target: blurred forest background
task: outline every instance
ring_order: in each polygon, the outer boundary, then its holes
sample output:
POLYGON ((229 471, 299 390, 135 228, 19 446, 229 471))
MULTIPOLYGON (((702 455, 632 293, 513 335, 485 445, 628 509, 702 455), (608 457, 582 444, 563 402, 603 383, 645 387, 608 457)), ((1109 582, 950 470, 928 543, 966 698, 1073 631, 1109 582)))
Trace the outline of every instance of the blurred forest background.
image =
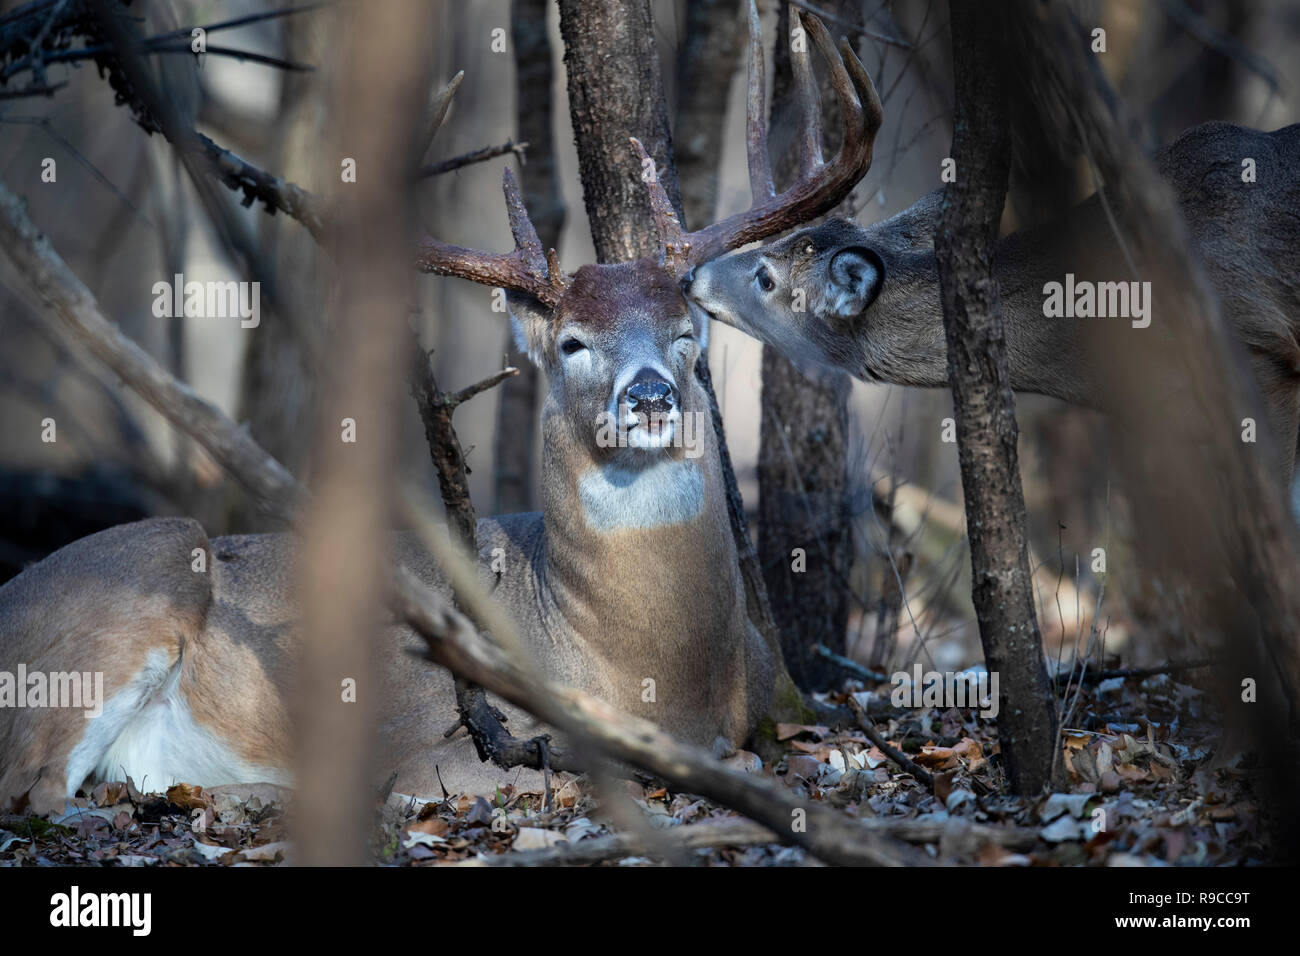
MULTIPOLYGON (((29 201, 32 217, 127 335, 238 421, 297 477, 310 479, 309 436, 325 327, 297 325, 265 304, 255 330, 226 319, 155 318, 153 285, 178 273, 201 282, 246 278, 210 225, 163 137, 145 135, 92 66, 51 69, 50 80, 69 83, 54 96, 0 100, 0 176, 29 201), (57 161, 57 184, 40 179, 46 157, 57 161)), ((127 390, 77 360, 41 324, 6 266, 0 285, 0 581, 77 536, 151 514, 191 514, 214 535, 272 529, 220 469, 127 390), (58 421, 58 442, 41 441, 45 418, 58 421)), ((853 383, 848 398, 843 492, 801 497, 810 532, 851 549, 838 585, 847 634, 840 646, 857 660, 902 665, 925 643, 938 668, 960 669, 980 657, 963 539, 956 445, 940 438, 951 394, 853 383)), ((1093 0, 1077 4, 1079 19, 1106 29, 1105 73, 1150 128, 1155 145, 1212 118, 1270 130, 1300 120, 1299 4, 1291 0, 1093 0)), ((443 2, 432 60, 437 87, 461 69, 466 75, 427 163, 538 137, 521 128, 518 96, 550 103, 552 143, 530 142, 523 156, 533 168, 554 162, 558 205, 530 210, 543 235, 557 228, 560 260, 568 271, 594 259, 572 136, 558 10, 543 0, 443 2), (521 76, 518 55, 530 49, 529 72, 521 76), (493 42, 498 29, 509 39, 498 53, 493 42)), ((1045 398, 1017 395, 1022 467, 1043 632, 1050 650, 1100 622, 1109 652, 1150 629, 1159 597, 1133 587, 1102 590, 1090 567, 1094 547, 1121 554, 1128 525, 1122 501, 1112 490, 1109 442, 1095 415, 1045 398)), ((848 203, 850 214, 864 224, 888 217, 939 186, 940 163, 951 143, 952 80, 945 4, 932 0, 830 0, 797 6, 824 14, 832 33, 853 32, 885 106, 873 167, 848 203)), ((691 156, 719 157, 701 198, 687 204, 688 229, 749 207, 744 147, 744 19, 740 0, 655 0, 657 41, 683 180, 691 156)), ((339 158, 318 149, 326 139, 319 76, 214 55, 158 57, 171 99, 199 130, 253 163, 317 193, 339 174, 339 158)), ((444 388, 462 388, 508 364, 527 364, 509 343, 505 317, 491 310, 491 290, 454 280, 424 278, 418 332, 444 388)), ((471 469, 471 493, 481 515, 536 507, 534 479, 518 480, 537 421, 501 398, 542 384, 524 377, 470 401, 455 418, 471 469)), ((708 352, 736 471, 756 535, 764 535, 760 470, 781 449, 763 448, 763 349, 740 332, 714 326, 708 352)), ((424 179, 420 222, 435 237, 474 248, 504 250, 512 245, 501 196, 501 166, 521 162, 517 150, 424 179)), ((240 205, 234 193, 223 196, 303 316, 324 312, 319 251, 300 223, 240 205)), ((1086 161, 1031 142, 1020 153, 1041 161, 1015 167, 1004 231, 1045 218, 1035 180, 1076 181, 1077 199, 1093 191, 1086 161)), ((319 18, 307 13, 250 24, 221 37, 232 46, 306 64, 326 64, 332 55, 319 18)), ((152 32, 266 12, 279 6, 266 0, 155 0, 142 5, 152 32)), ((430 488, 436 480, 414 401, 403 409, 403 474, 430 488)), ((779 4, 762 2, 769 52, 779 4)))

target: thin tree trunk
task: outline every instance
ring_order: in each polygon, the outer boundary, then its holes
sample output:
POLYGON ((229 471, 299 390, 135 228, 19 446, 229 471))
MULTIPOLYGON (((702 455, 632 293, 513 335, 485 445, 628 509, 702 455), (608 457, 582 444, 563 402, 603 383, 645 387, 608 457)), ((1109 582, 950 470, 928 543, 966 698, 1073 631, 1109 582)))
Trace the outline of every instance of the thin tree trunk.
POLYGON ((608 263, 633 260, 657 253, 656 235, 637 158, 628 137, 639 137, 657 166, 659 178, 680 216, 681 200, 677 171, 672 161, 672 143, 656 44, 650 0, 609 0, 597 4, 560 0, 559 5, 571 112, 585 202, 598 261, 608 263))
MULTIPOLYGON (((518 172, 524 199, 544 250, 558 246, 565 215, 556 166, 556 149, 554 131, 552 50, 547 29, 547 0, 512 0, 511 19, 516 68, 516 140, 528 143, 525 162, 518 172)), ((533 488, 536 465, 536 428, 540 374, 531 361, 517 360, 513 331, 507 327, 504 351, 521 372, 501 385, 494 442, 494 510, 500 514, 533 511, 536 505, 533 488)))
MULTIPOLYGON (((758 472, 759 494, 759 557, 785 660, 795 682, 806 691, 827 689, 839 676, 833 664, 812 651, 819 643, 842 655, 846 651, 849 573, 852 542, 846 492, 849 377, 840 371, 811 371, 805 376, 777 349, 762 347, 762 388, 758 472)), ((798 128, 798 110, 789 58, 790 6, 783 2, 778 19, 771 121, 775 142, 785 144, 774 155, 774 173, 782 185, 795 176, 797 156, 792 131, 798 128)), ((855 1, 822 4, 833 14, 857 23, 860 11, 855 1)), ((823 125, 826 156, 834 155, 841 133, 837 123, 823 125)), ((837 107, 828 83, 822 82, 823 115, 833 116, 837 107)))
POLYGON ((1001 22, 966 0, 950 2, 956 100, 953 151, 958 177, 946 187, 943 214, 934 240, 943 302, 949 376, 953 392, 959 456, 973 571, 973 597, 988 671, 999 674, 999 742, 1013 790, 1032 795, 1052 780, 1058 735, 1053 697, 1043 661, 1041 639, 1035 613, 1025 534, 1025 510, 1017 457, 1017 427, 1009 379, 998 283, 992 275, 993 253, 1007 189, 1009 161, 1009 129, 1003 93, 1001 22))

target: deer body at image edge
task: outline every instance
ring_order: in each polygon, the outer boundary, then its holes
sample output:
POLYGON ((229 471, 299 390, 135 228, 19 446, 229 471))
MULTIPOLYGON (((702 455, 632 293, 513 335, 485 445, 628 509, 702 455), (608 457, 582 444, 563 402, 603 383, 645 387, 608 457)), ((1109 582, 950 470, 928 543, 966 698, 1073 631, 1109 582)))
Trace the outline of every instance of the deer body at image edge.
MULTIPOLYGON (((944 191, 939 188, 888 220, 864 226, 839 218, 810 227, 756 249, 732 253, 692 270, 687 296, 702 313, 737 328, 797 359, 841 369, 864 381, 923 387, 948 387, 947 355, 934 242, 944 191)), ((1214 121, 1191 129, 1155 155, 1158 170, 1173 188, 1195 248, 1229 324, 1243 345, 1268 416, 1259 426, 1270 430, 1280 457, 1277 472, 1288 483, 1293 475, 1300 421, 1300 124, 1266 133, 1214 121), (1242 180, 1244 157, 1253 159, 1259 171, 1254 182, 1242 180)), ((1177 369, 1159 367, 1160 337, 1178 334, 1179 315, 1151 315, 1150 286, 1160 278, 1132 274, 1099 196, 1093 196, 1062 220, 1013 233, 1000 240, 995 253, 1011 387, 1105 410, 1110 399, 1102 368, 1108 349, 1148 348, 1150 375, 1167 375, 1152 392, 1183 395, 1177 369), (1118 316, 1070 317, 1045 307, 1054 283, 1066 296, 1075 283, 1110 301, 1128 303, 1118 316), (1133 295, 1146 296, 1144 316, 1135 315, 1133 295)), ((1169 400, 1171 427, 1191 405, 1169 400)))

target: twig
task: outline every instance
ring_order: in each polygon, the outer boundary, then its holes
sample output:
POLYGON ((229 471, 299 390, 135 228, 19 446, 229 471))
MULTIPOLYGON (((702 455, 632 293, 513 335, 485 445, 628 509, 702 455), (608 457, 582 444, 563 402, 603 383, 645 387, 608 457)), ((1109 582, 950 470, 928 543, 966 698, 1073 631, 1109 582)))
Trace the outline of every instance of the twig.
POLYGON ((1172 674, 1211 667, 1225 662, 1212 658, 1203 658, 1184 661, 1172 661, 1161 664, 1137 668, 1118 668, 1090 671, 1084 669, 1072 667, 1067 678, 1067 691, 1071 680, 1084 684, 1091 684, 1114 678, 1142 678, 1164 674, 1172 674))
MULTIPOLYGON (((412 326, 413 358, 409 381, 425 430, 449 524, 454 528, 457 543, 466 550, 471 561, 477 554, 477 520, 468 485, 469 468, 451 417, 457 406, 518 372, 510 367, 450 396, 439 388, 429 359, 412 326)), ((470 733, 479 758, 504 768, 523 766, 540 769, 544 772, 546 806, 550 805, 550 769, 577 769, 568 755, 552 751, 546 734, 526 741, 517 739, 504 727, 505 715, 491 705, 483 688, 457 675, 454 684, 460 724, 470 733)), ((445 116, 464 75, 462 70, 436 95, 423 128, 427 131, 419 155, 426 153, 445 116)), ((408 494, 403 499, 409 518, 419 526, 424 514, 408 494)), ((482 630, 487 623, 483 618, 475 618, 475 624, 482 630)))
MULTIPOLYGON (((573 844, 560 844, 544 849, 508 852, 464 862, 460 866, 517 867, 558 866, 594 864, 630 856, 657 856, 653 849, 632 834, 615 833, 602 836, 587 838, 573 844)), ((742 818, 714 822, 705 822, 669 828, 659 834, 661 840, 670 841, 677 849, 686 851, 728 846, 745 847, 781 843, 780 839, 765 827, 742 818)))
POLYGON ((244 193, 243 205, 247 207, 255 201, 261 202, 268 212, 280 211, 301 222, 318 242, 323 241, 326 224, 320 202, 315 195, 256 167, 214 142, 205 135, 196 133, 190 148, 198 152, 207 163, 212 173, 229 188, 244 193))
POLYGON ((869 740, 897 765, 921 781, 926 787, 933 791, 934 787, 934 780, 932 775, 886 741, 884 737, 876 729, 874 724, 858 702, 850 695, 849 706, 853 711, 860 729, 869 740))
MULTIPOLYGON (((256 52, 209 44, 202 52, 204 56, 208 54, 252 62, 294 72, 313 72, 315 67, 256 52)), ((100 57, 113 53, 113 46, 105 44, 49 53, 43 57, 46 63, 71 63, 100 57)), ((142 54, 179 54, 198 56, 189 45, 163 45, 150 38, 142 42, 138 51, 142 54)))
MULTIPOLYGON (((87 15, 86 3, 69 0, 52 0, 52 2, 27 4, 0 19, 0 62, 11 56, 16 49, 25 49, 25 54, 0 70, 0 85, 23 71, 32 72, 33 84, 23 89, 0 94, 6 98, 52 92, 64 84, 50 86, 45 83, 45 67, 51 63, 71 63, 88 59, 98 59, 113 54, 113 45, 95 42, 103 38, 94 28, 94 18, 87 15), (77 40, 91 41, 91 45, 69 48, 77 40)), ((300 6, 260 13, 214 23, 186 26, 139 40, 139 52, 195 54, 189 43, 194 30, 201 29, 206 34, 313 10, 327 4, 313 3, 300 6)), ((311 71, 313 67, 251 51, 208 45, 204 52, 219 56, 227 56, 294 71, 311 71)))
MULTIPOLYGON (((288 7, 239 17, 214 23, 200 25, 197 27, 210 34, 223 30, 236 28, 271 19, 282 18, 323 8, 333 4, 327 2, 312 2, 292 7, 288 7)), ((194 26, 180 28, 156 35, 150 39, 157 40, 191 37, 194 26)))
POLYGON ((511 366, 507 366, 501 370, 472 385, 453 393, 443 395, 443 401, 450 411, 479 394, 500 384, 507 379, 519 374, 519 368, 511 366))
MULTIPOLYGON (((471 555, 477 554, 476 532, 477 520, 468 485, 469 470, 461 444, 452 422, 452 414, 458 405, 515 373, 515 369, 507 368, 474 385, 450 395, 439 388, 429 360, 412 328, 412 363, 408 381, 419 412, 437 476, 446 515, 460 545, 471 555)), ((522 766, 544 769, 576 769, 563 754, 549 751, 545 738, 517 739, 505 729, 504 715, 491 705, 482 688, 456 677, 455 690, 460 722, 469 732, 481 761, 490 761, 503 768, 522 766)), ((419 522, 423 512, 417 507, 407 507, 408 519, 419 522)), ((484 621, 476 620, 477 627, 484 628, 484 621)), ((454 732, 455 726, 444 735, 454 732)))
MULTIPOLYGON (((49 137, 62 146, 103 185, 130 210, 135 217, 143 223, 152 227, 152 223, 134 203, 96 166, 55 128, 48 116, 0 116, 0 123, 32 126, 43 130, 49 137)), ((4 98, 4 94, 0 91, 0 98, 4 98)))
POLYGON ((1269 61, 1255 54, 1232 36, 1219 30, 1204 17, 1181 0, 1161 0, 1161 5, 1170 19, 1182 29, 1206 46, 1237 62, 1258 76, 1268 85, 1271 94, 1278 95, 1281 85, 1277 71, 1269 61))
POLYGON ((523 163, 526 159, 525 152, 529 144, 525 142, 515 143, 511 138, 500 145, 482 147, 456 157, 426 165, 419 172, 419 178, 427 178, 443 174, 508 153, 514 153, 523 163))
POLYGON ((816 644, 813 649, 815 654, 829 661, 847 672, 864 680, 878 682, 887 682, 891 680, 890 676, 870 669, 848 658, 833 651, 821 644, 816 644))

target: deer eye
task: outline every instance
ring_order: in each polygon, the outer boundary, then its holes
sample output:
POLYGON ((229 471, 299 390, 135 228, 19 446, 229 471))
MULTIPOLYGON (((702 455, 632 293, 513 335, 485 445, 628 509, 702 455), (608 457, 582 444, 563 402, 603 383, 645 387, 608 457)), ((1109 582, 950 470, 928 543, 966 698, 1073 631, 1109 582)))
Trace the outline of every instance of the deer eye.
POLYGON ((566 355, 573 355, 586 349, 586 346, 579 340, 575 338, 569 338, 560 343, 560 350, 566 355))
POLYGON ((775 282, 766 266, 760 266, 756 273, 755 278, 760 288, 765 292, 771 292, 775 287, 775 282))

